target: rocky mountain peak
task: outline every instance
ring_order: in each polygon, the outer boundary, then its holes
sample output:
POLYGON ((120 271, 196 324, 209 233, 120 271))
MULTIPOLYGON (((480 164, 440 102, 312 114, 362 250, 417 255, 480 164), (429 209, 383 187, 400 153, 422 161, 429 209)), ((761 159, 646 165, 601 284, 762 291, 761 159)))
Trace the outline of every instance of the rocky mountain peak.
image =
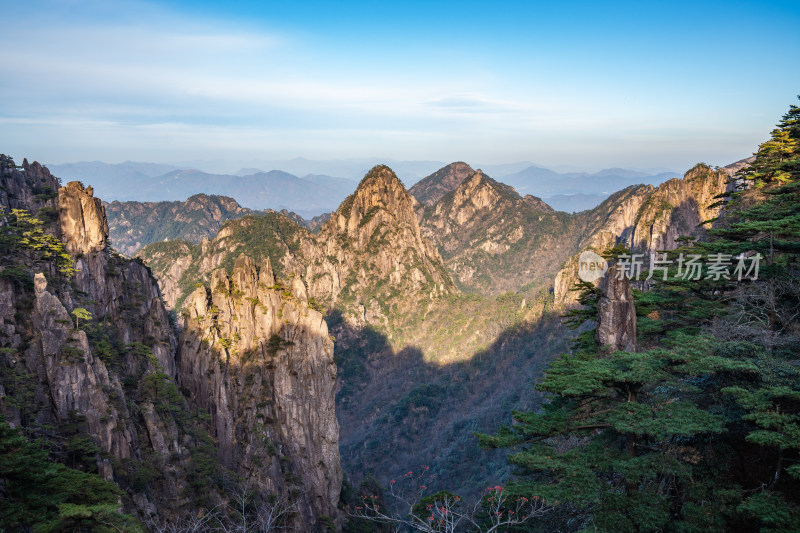
POLYGON ((210 196, 202 193, 191 196, 186 201, 184 206, 188 209, 207 209, 213 214, 215 219, 221 220, 221 208, 234 209, 240 208, 237 202, 231 198, 223 196, 210 196))
POLYGON ((58 190, 59 218, 59 225, 62 239, 65 243, 67 250, 73 254, 83 254, 103 250, 107 243, 109 231, 105 213, 101 200, 93 196, 93 190, 90 186, 85 188, 81 182, 73 181, 58 190))
MULTIPOLYGON (((717 197, 728 189, 729 172, 724 169, 715 169, 701 162, 685 173, 683 179, 673 178, 656 187, 648 186, 633 186, 614 194, 587 215, 587 219, 583 223, 587 229, 579 245, 580 249, 606 250, 618 243, 624 244, 634 252, 648 254, 676 248, 680 236, 704 237, 710 225, 708 221, 722 215, 721 208, 716 203, 717 197)), ((556 302, 563 303, 575 298, 575 293, 569 290, 577 277, 577 254, 574 254, 555 277, 554 294, 556 302)))
MULTIPOLYGON (((420 299, 427 298, 453 291, 453 284, 444 267, 440 256, 431 243, 422 236, 416 212, 419 205, 388 166, 378 165, 368 172, 355 192, 349 196, 323 226, 319 234, 304 240, 301 247, 306 263, 305 279, 309 282, 308 292, 316 301, 346 309, 345 314, 357 322, 386 325, 390 312, 387 304, 382 309, 377 302, 398 300, 397 313, 413 309, 420 299)), ((301 299, 303 290, 295 281, 291 292, 301 299)))
POLYGON ((33 213, 44 207, 56 208, 57 191, 60 185, 58 179, 50 174, 48 169, 37 162, 29 163, 26 158, 19 167, 11 157, 0 153, 0 209, 8 211, 12 209, 23 209, 33 213))
POLYGON ((323 228, 322 234, 342 234, 351 239, 359 250, 364 250, 378 227, 382 225, 404 229, 418 245, 422 246, 418 222, 415 210, 417 203, 391 169, 384 165, 378 165, 369 171, 359 185, 355 192, 346 199, 323 228))
MULTIPOLYGON (((374 168, 366 175, 357 188, 330 217, 317 234, 310 233, 288 214, 271 212, 245 217, 225 224, 213 240, 205 240, 196 248, 185 242, 153 243, 139 253, 159 276, 167 302, 172 307, 194 308, 206 294, 188 295, 197 282, 209 283, 213 291, 219 285, 222 294, 234 293, 250 300, 254 288, 280 285, 282 292, 299 302, 338 308, 356 322, 386 325, 390 314, 417 311, 419 303, 453 291, 454 287, 437 251, 429 241, 422 236, 416 212, 419 205, 390 168, 381 165, 374 168), (245 250, 253 259, 239 256, 245 250), (252 265, 259 265, 254 275, 252 265)), ((211 302, 222 310, 222 305, 211 302)))
POLYGON ((672 179, 662 184, 654 190, 637 215, 636 224, 631 233, 630 246, 635 249, 651 251, 675 248, 678 238, 683 235, 698 237, 704 236, 708 226, 705 222, 720 215, 721 211, 719 206, 714 207, 718 196, 728 188, 728 174, 722 169, 715 169, 701 163, 686 172, 683 179, 672 179))
POLYGON ((496 181, 478 169, 469 175, 457 188, 441 198, 433 207, 425 209, 422 218, 423 234, 436 244, 450 272, 463 286, 495 292, 513 290, 525 283, 543 283, 549 271, 558 265, 569 252, 568 245, 573 236, 568 217, 559 215, 538 199, 525 200, 511 187, 496 181))
POLYGON ((453 191, 452 196, 448 195, 436 206, 436 211, 449 210, 451 215, 458 224, 463 224, 478 211, 493 207, 502 201, 516 203, 520 198, 518 194, 512 187, 498 182, 486 175, 479 169, 473 173, 453 191))
POLYGON ((474 171, 469 165, 463 162, 454 162, 440 169, 434 173, 424 178, 415 184, 409 191, 419 202, 425 205, 433 205, 439 201, 443 196, 457 188, 464 180, 472 175, 474 171))

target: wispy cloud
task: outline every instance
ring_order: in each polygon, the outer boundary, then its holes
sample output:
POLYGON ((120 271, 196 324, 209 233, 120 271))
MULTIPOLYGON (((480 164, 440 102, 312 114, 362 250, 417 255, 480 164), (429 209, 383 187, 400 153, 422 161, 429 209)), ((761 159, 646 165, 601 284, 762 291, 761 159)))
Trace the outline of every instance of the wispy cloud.
MULTIPOLYGON (((52 160, 101 159, 105 157, 183 159, 207 156, 209 152, 287 156, 361 156, 380 153, 399 158, 522 160, 574 162, 576 152, 616 158, 612 164, 626 164, 620 157, 651 166, 671 163, 676 148, 657 160, 660 147, 689 147, 687 161, 710 146, 722 157, 749 148, 759 138, 753 125, 766 128, 786 104, 739 114, 729 104, 756 93, 739 88, 731 98, 714 78, 694 77, 691 85, 659 81, 706 69, 707 52, 702 63, 646 64, 648 77, 640 75, 641 64, 623 63, 630 56, 647 57, 647 41, 637 42, 635 51, 619 40, 607 49, 602 41, 576 42, 577 29, 561 42, 556 31, 505 31, 504 25, 525 24, 521 17, 493 21, 494 35, 474 40, 458 27, 408 36, 367 23, 346 35, 331 23, 305 28, 306 16, 299 7, 293 24, 282 24, 263 17, 252 20, 182 12, 143 0, 34 0, 3 6, 9 21, 0 33, 0 125, 0 149, 52 160)), ((472 22, 481 27, 486 21, 474 15, 472 22)), ((585 28, 596 28, 597 21, 584 21, 585 28)))

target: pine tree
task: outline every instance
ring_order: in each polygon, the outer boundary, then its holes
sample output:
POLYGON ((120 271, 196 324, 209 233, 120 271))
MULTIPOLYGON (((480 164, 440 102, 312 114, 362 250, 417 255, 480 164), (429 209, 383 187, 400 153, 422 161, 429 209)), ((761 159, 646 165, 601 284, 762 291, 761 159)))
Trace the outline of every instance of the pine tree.
POLYGON ((0 500, 0 531, 32 531, 51 532, 91 530, 99 533, 117 531, 142 532, 143 528, 132 517, 122 514, 118 500, 124 493, 114 484, 104 480, 97 475, 75 470, 51 461, 42 445, 30 442, 0 417, 0 484, 2 496, 0 500))
MULTIPOLYGON (((74 261, 66 249, 65 245, 54 235, 46 232, 44 228, 44 222, 22 209, 11 209, 9 224, 0 227, 0 251, 12 250, 28 255, 28 259, 51 264, 57 272, 68 278, 76 273, 74 261)), ((6 215, 0 208, 0 218, 6 215)))
MULTIPOLYGON (((538 388, 550 397, 538 412, 514 413, 515 424, 492 436, 479 435, 483 446, 515 448, 509 460, 520 467, 519 487, 563 503, 560 515, 573 527, 577 523, 591 531, 795 531, 800 517, 800 372, 797 355, 800 346, 800 108, 792 105, 766 143, 761 145, 752 164, 737 175, 740 186, 725 203, 726 210, 706 243, 682 239, 680 248, 670 253, 673 260, 681 254, 722 254, 730 259, 762 257, 763 263, 756 281, 712 277, 707 265, 698 279, 682 279, 674 268, 666 281, 655 281, 647 292, 635 292, 640 353, 600 351, 589 331, 580 335, 572 353, 552 362, 538 388)), ((575 325, 593 316, 597 291, 585 285, 581 301, 586 307, 569 315, 575 325)))
POLYGON ((75 316, 76 322, 76 329, 80 329, 80 320, 85 320, 87 321, 92 319, 92 315, 89 311, 84 308, 78 307, 73 310, 71 314, 75 316))
POLYGON ((538 389, 551 394, 552 400, 536 413, 514 413, 515 424, 493 436, 480 435, 483 446, 518 448, 509 459, 535 479, 526 483, 527 489, 548 499, 568 502, 589 523, 603 531, 650 531, 666 528, 677 516, 688 521, 690 516, 680 516, 693 502, 692 493, 707 499, 713 488, 697 485, 699 465, 712 436, 725 431, 725 418, 714 407, 698 400, 706 393, 704 382, 716 375, 753 371, 752 365, 723 356, 724 347, 709 335, 692 336, 680 332, 668 335, 659 348, 640 353, 616 352, 605 354, 598 349, 582 350, 552 362, 538 389))
POLYGON ((800 107, 791 106, 767 142, 761 145, 751 166, 740 175, 753 182, 755 190, 744 190, 734 193, 729 205, 735 212, 734 222, 712 232, 713 240, 706 246, 710 249, 728 250, 732 253, 760 253, 766 260, 759 281, 730 291, 738 303, 737 320, 747 326, 745 332, 763 330, 767 355, 758 361, 757 379, 723 389, 744 411, 740 422, 746 444, 757 446, 750 462, 759 467, 760 490, 746 497, 739 507, 740 512, 752 517, 767 531, 793 530, 800 515, 800 373, 797 354, 800 349, 800 222, 800 107))
POLYGON ((771 185, 781 184, 800 179, 800 107, 791 105, 789 110, 771 133, 771 139, 760 145, 754 160, 749 166, 742 169, 737 175, 740 179, 745 180, 758 188, 771 185))

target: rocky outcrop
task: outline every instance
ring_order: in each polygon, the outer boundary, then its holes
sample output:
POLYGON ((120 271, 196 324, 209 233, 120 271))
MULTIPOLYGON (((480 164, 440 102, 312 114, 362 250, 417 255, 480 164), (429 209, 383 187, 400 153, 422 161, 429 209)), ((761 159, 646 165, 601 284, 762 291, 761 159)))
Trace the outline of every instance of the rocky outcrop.
POLYGON ((3 209, 23 209, 38 216, 46 233, 60 235, 78 271, 68 280, 43 256, 19 246, 4 255, 4 268, 15 273, 0 284, 0 348, 0 410, 11 422, 52 440, 54 451, 74 454, 70 442, 89 442, 81 448, 87 454, 71 461, 118 482, 128 491, 124 503, 127 509, 168 518, 180 510, 192 443, 186 440, 188 428, 179 431, 172 414, 166 415, 163 408, 147 409, 153 405, 141 386, 150 375, 170 380, 176 378, 175 339, 155 281, 142 264, 113 255, 106 247, 107 226, 100 202, 78 183, 56 190, 58 182, 43 166, 25 163, 22 168, 10 167, 3 173, 1 189, 11 194, 3 199, 3 209), (145 462, 171 462, 142 486, 132 483, 133 473, 147 468, 145 462), (35 186, 40 192, 31 195, 24 190, 35 186))
POLYGON ((93 190, 91 186, 84 188, 82 183, 74 181, 59 189, 58 194, 59 216, 59 226, 61 238, 69 252, 75 255, 101 251, 105 248, 108 237, 108 226, 105 213, 100 200, 93 197, 93 190))
POLYGON ((47 282, 42 272, 35 275, 35 302, 32 323, 34 330, 39 332, 36 349, 26 359, 28 370, 42 374, 43 382, 47 383, 57 420, 69 420, 73 412, 85 417, 89 432, 102 450, 121 460, 132 457, 136 448, 135 435, 121 423, 120 417, 129 417, 124 404, 114 405, 109 402, 110 393, 124 398, 121 384, 116 380, 112 380, 104 363, 93 355, 85 331, 73 328, 73 321, 60 300, 47 290, 47 282), (117 406, 124 411, 119 412, 117 406))
POLYGON ((291 288, 277 286, 269 259, 265 258, 257 268, 251 257, 242 255, 237 259, 230 277, 223 269, 212 272, 210 287, 197 288, 184 303, 184 329, 181 335, 179 355, 181 384, 190 394, 190 400, 211 414, 211 433, 217 443, 218 456, 225 466, 248 476, 254 489, 261 493, 277 495, 287 499, 297 498, 301 517, 297 524, 303 531, 312 531, 321 516, 335 517, 342 477, 339 461, 338 432, 334 403, 336 368, 333 359, 333 343, 321 314, 309 308, 304 283, 296 277, 291 288))
POLYGON ((422 179, 409 189, 410 194, 417 199, 417 201, 424 205, 431 206, 437 203, 443 196, 459 187, 462 182, 474 173, 474 170, 467 164, 463 162, 454 162, 440 169, 434 173, 422 179))
POLYGON ((717 196, 727 190, 728 175, 723 169, 715 170, 703 165, 697 165, 686 173, 682 179, 672 179, 657 187, 649 196, 645 204, 638 210, 636 222, 626 243, 631 249, 647 253, 676 248, 676 238, 681 236, 704 237, 710 224, 705 223, 720 214, 720 207, 710 207, 717 203, 717 196))
POLYGON ((203 238, 199 245, 180 240, 152 243, 136 253, 152 270, 159 280, 168 308, 178 309, 197 283, 206 284, 211 283, 211 273, 219 267, 231 271, 235 261, 245 248, 256 258, 270 257, 277 276, 286 277, 292 274, 301 274, 305 271, 298 244, 301 239, 311 237, 311 233, 283 214, 276 212, 267 212, 259 215, 247 215, 239 219, 227 221, 214 238, 203 238))
POLYGON ((175 341, 157 283, 148 270, 140 263, 129 261, 107 251, 108 227, 104 210, 100 199, 94 198, 91 186, 84 188, 80 182, 72 182, 58 190, 59 226, 61 238, 67 249, 74 256, 76 271, 74 282, 80 296, 69 292, 63 296, 72 308, 82 306, 88 308, 96 318, 113 322, 122 341, 129 344, 141 338, 159 339, 151 348, 157 360, 172 378, 176 378, 176 366, 174 361, 175 341))
POLYGON ((13 209, 24 209, 36 215, 42 208, 56 209, 57 190, 60 186, 58 179, 50 173, 48 169, 36 162, 30 163, 24 158, 22 165, 17 166, 11 157, 0 153, 0 179, 3 185, 0 189, 0 206, 4 211, 9 212, 13 209))
POLYGON ((637 214, 654 190, 653 186, 634 186, 615 193, 596 208, 578 217, 576 223, 584 231, 577 248, 556 273, 553 286, 554 300, 558 305, 577 302, 578 294, 572 290, 578 278, 578 256, 580 251, 588 249, 600 253, 614 246, 619 240, 627 237, 636 223, 637 214))
MULTIPOLYGON (((723 169, 713 169, 702 163, 687 172, 682 179, 672 179, 657 187, 647 186, 634 186, 614 194, 594 210, 580 215, 582 225, 588 228, 580 243, 578 252, 588 248, 600 253, 618 244, 623 244, 634 252, 646 255, 675 248, 679 237, 686 236, 701 238, 705 236, 710 225, 709 221, 721 215, 720 207, 713 205, 718 201, 717 196, 724 193, 729 188, 728 173, 723 169)), ((554 298, 558 304, 575 302, 578 295, 570 290, 577 279, 577 252, 565 263, 556 276, 554 286, 554 298)))
POLYGON ((539 199, 532 197, 521 198, 514 189, 492 179, 479 170, 473 173, 454 190, 445 195, 432 207, 426 208, 421 222, 424 236, 437 244, 448 269, 462 286, 491 293, 514 291, 525 285, 531 286, 544 285, 574 249, 576 236, 569 215, 556 213, 539 199))
POLYGON ((619 350, 630 351, 636 351, 636 315, 632 289, 629 281, 616 266, 610 269, 600 281, 600 290, 601 294, 597 304, 597 318, 596 339, 599 345, 608 350, 615 351, 619 350))
POLYGON ((755 159, 755 155, 748 157, 730 164, 722 168, 727 174, 731 178, 735 176, 737 172, 746 167, 750 166, 755 159))

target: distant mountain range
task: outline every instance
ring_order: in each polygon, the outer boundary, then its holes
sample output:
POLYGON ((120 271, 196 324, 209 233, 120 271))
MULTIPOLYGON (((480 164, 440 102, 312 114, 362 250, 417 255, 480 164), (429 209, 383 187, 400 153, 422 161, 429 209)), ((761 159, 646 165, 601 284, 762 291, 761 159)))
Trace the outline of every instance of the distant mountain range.
MULTIPOLYGON (((243 207, 256 210, 271 209, 292 211, 307 219, 334 210, 356 188, 357 182, 354 176, 363 175, 362 168, 369 168, 371 160, 316 161, 303 159, 270 162, 284 169, 267 171, 254 167, 242 168, 232 174, 219 174, 167 164, 132 162, 110 164, 97 161, 49 165, 50 169, 65 181, 78 180, 93 184, 97 196, 112 201, 182 201, 196 194, 224 195, 236 198, 243 207)), ((680 174, 669 172, 655 174, 620 168, 612 168, 593 173, 577 172, 561 173, 526 162, 498 165, 484 165, 481 170, 499 181, 515 188, 522 196, 529 194, 543 199, 557 210, 575 212, 595 207, 612 192, 633 184, 657 185, 680 174)), ((391 163, 407 188, 417 183, 424 187, 432 174, 446 164, 434 161, 405 161, 391 163)), ((432 199, 442 195, 432 191, 432 199)))
POLYGON ((308 218, 334 210, 344 198, 354 190, 358 183, 353 180, 316 174, 300 177, 278 170, 264 172, 256 169, 249 175, 213 174, 193 169, 184 169, 168 165, 129 162, 118 164, 109 164, 98 162, 51 165, 63 177, 64 181, 79 180, 92 183, 98 197, 119 201, 157 202, 162 201, 182 201, 196 194, 223 195, 235 198, 247 209, 260 210, 270 208, 278 210, 288 209, 308 218))
POLYGON ((543 198, 556 209, 567 211, 580 211, 594 207, 614 192, 634 184, 658 185, 672 178, 680 178, 681 174, 673 172, 662 172, 655 175, 622 168, 605 169, 595 173, 575 172, 561 174, 546 168, 535 166, 530 166, 518 172, 497 177, 503 182, 515 188, 521 195, 529 194, 543 198), (551 202, 550 198, 556 198, 556 202, 551 202))
POLYGON ((552 196, 546 199, 546 203, 557 211, 572 212, 578 212, 593 209, 609 196, 604 194, 564 194, 552 196))

